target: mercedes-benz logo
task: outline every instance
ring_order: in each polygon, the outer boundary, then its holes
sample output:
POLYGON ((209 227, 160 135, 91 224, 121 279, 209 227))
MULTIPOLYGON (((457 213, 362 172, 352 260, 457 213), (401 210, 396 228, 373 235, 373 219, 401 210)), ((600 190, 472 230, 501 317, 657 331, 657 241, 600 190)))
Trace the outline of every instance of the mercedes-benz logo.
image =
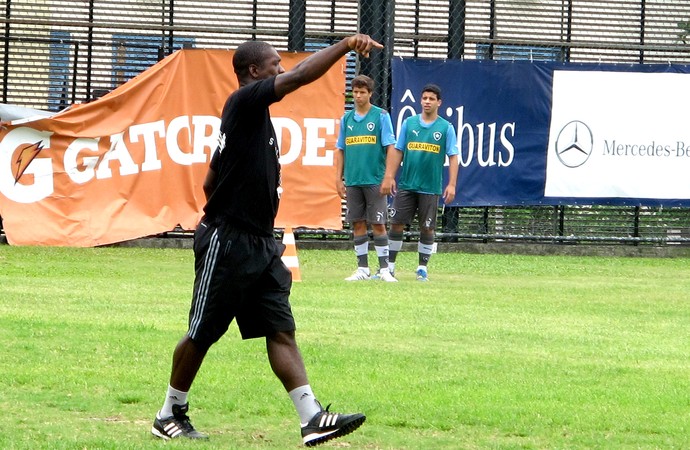
POLYGON ((588 159, 593 149, 593 135, 589 127, 584 123, 578 120, 574 120, 565 125, 559 133, 555 145, 555 151, 558 158, 563 165, 572 168, 578 167, 584 164, 588 159))

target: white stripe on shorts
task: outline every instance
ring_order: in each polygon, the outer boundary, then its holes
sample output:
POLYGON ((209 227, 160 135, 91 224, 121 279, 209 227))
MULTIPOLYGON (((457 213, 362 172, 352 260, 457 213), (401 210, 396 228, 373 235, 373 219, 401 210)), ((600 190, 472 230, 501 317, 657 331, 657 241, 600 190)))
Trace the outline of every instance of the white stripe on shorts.
POLYGON ((217 261, 220 248, 220 242, 218 236, 218 228, 214 229, 209 243, 209 247, 206 253, 200 281, 194 300, 195 304, 194 309, 190 323, 188 334, 191 338, 195 338, 208 298, 208 294, 211 281, 217 261))

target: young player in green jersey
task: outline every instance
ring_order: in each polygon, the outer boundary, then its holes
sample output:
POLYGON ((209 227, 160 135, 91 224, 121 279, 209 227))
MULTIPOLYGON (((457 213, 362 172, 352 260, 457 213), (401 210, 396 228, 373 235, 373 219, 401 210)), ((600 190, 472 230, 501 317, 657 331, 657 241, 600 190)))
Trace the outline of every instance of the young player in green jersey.
POLYGON ((385 170, 386 154, 392 152, 396 141, 389 113, 381 108, 370 103, 375 81, 364 75, 359 75, 351 81, 354 108, 342 117, 335 155, 336 185, 339 195, 346 200, 347 211, 346 218, 352 225, 353 229, 354 246, 358 267, 346 281, 368 280, 371 276, 368 261, 369 238, 367 225, 371 225, 374 243, 380 268, 377 277, 384 281, 397 282, 388 269, 389 243, 386 229, 387 215, 387 196, 381 194, 380 188, 385 170))
POLYGON ((455 196, 458 167, 457 135, 452 124, 438 115, 438 110, 441 104, 441 90, 437 85, 429 84, 422 89, 421 97, 422 113, 408 118, 403 122, 394 151, 388 154, 385 176, 381 188, 382 194, 395 194, 391 216, 389 270, 394 273, 396 256, 402 248, 403 232, 405 225, 409 225, 417 213, 420 232, 418 247, 419 260, 416 274, 418 281, 428 281, 428 264, 433 248, 438 207, 441 195, 445 204, 452 202, 455 196), (447 186, 443 189, 443 168, 447 156, 449 163, 447 186), (395 177, 402 163, 402 169, 396 186, 395 177))

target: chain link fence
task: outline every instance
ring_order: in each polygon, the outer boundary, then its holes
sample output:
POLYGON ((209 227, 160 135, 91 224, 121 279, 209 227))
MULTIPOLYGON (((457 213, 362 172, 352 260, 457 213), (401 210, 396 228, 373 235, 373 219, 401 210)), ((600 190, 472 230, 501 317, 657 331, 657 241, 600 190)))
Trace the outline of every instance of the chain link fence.
MULTIPOLYGON (((350 57, 347 78, 363 72, 375 79, 378 87, 372 100, 383 107, 390 107, 390 60, 399 57, 621 63, 661 63, 690 64, 690 2, 683 0, 657 1, 635 0, 601 1, 549 0, 283 0, 218 0, 213 2, 185 0, 1 0, 0 5, 2 79, 0 89, 3 103, 56 112, 75 102, 90 101, 120 85, 179 48, 233 48, 247 39, 263 39, 283 51, 314 51, 355 32, 367 33, 385 45, 385 50, 373 53, 370 59, 350 57)), ((690 208, 581 206, 465 208, 442 211, 438 238, 452 240, 535 240, 553 242, 690 243, 690 208)))

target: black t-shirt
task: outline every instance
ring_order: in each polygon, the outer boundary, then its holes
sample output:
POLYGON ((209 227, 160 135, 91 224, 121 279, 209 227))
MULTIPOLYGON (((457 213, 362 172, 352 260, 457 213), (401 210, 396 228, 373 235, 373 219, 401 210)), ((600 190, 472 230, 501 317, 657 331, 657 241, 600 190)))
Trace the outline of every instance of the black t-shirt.
POLYGON ((230 95, 226 102, 222 113, 218 148, 211 162, 211 169, 216 172, 216 185, 204 209, 208 219, 219 219, 233 226, 254 234, 269 236, 273 235, 274 220, 278 210, 279 200, 280 173, 278 144, 268 109, 269 105, 280 100, 276 95, 274 87, 275 77, 245 85, 230 95))

